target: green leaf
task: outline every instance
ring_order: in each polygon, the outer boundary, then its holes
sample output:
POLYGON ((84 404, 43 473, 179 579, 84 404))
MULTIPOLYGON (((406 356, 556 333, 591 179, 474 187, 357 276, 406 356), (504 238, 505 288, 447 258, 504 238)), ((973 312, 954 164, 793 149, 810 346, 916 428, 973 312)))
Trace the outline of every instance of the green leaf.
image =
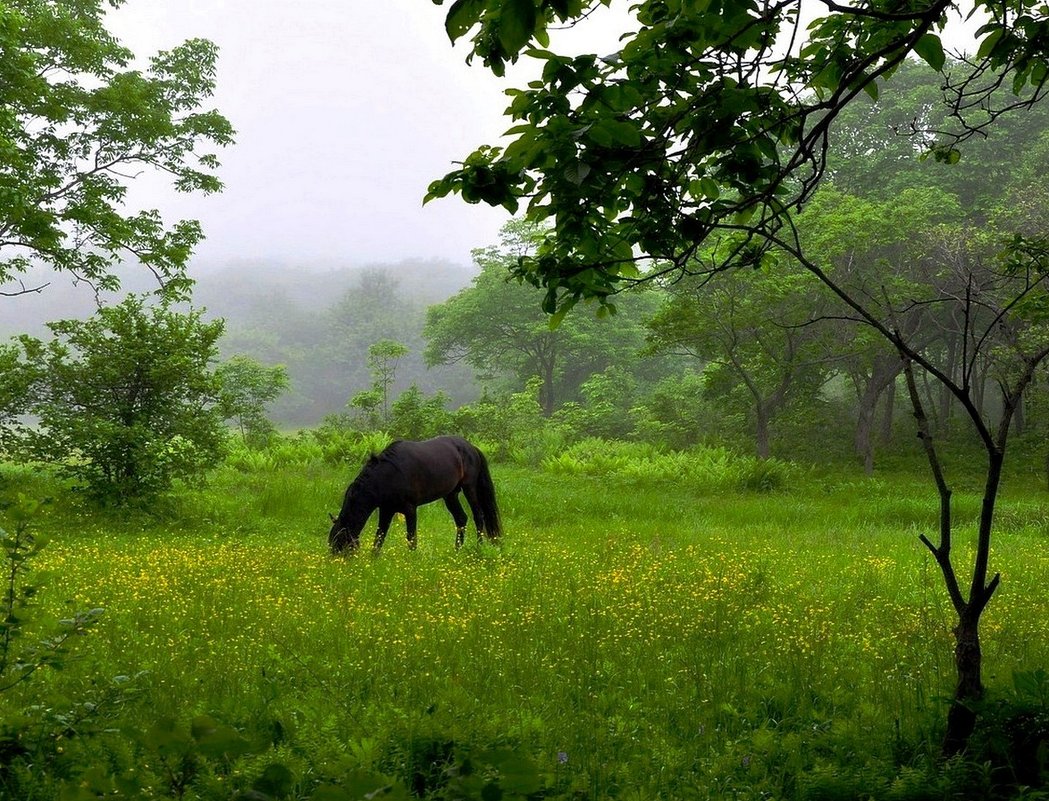
POLYGON ((997 28, 987 35, 981 42, 976 55, 976 61, 984 59, 989 56, 1003 35, 1004 31, 1002 28, 997 28))
POLYGON ((295 781, 294 776, 288 767, 281 763, 272 763, 265 768, 262 774, 253 784, 253 789, 270 796, 277 797, 284 797, 290 794, 294 786, 295 781))
POLYGON ((590 165, 579 160, 568 165, 564 170, 564 174, 567 179, 574 184, 581 185, 585 180, 591 171, 590 165))
POLYGON ((603 119, 592 125, 588 131, 588 136, 599 145, 606 147, 611 147, 619 145, 631 148, 636 148, 640 146, 642 139, 641 133, 637 126, 631 122, 609 119, 603 119))
POLYGON ((578 302, 578 298, 570 297, 562 300, 560 305, 551 315, 549 321, 549 326, 550 330, 555 330, 558 328, 565 317, 578 302))
POLYGON ((243 737, 233 728, 219 722, 208 716, 199 716, 192 721, 190 731, 200 753, 208 758, 230 758, 243 755, 251 752, 251 747, 247 740, 243 737))
POLYGON ((477 24, 484 9, 484 0, 456 0, 449 9, 445 22, 446 32, 453 43, 477 24))
POLYGON ((941 40, 937 35, 929 33, 921 37, 915 45, 914 52, 929 64, 935 71, 941 71, 945 63, 946 59, 941 40))
POLYGON ((506 53, 515 54, 528 44, 531 38, 535 34, 537 25, 537 14, 534 0, 509 0, 501 5, 500 11, 498 35, 499 41, 506 53))

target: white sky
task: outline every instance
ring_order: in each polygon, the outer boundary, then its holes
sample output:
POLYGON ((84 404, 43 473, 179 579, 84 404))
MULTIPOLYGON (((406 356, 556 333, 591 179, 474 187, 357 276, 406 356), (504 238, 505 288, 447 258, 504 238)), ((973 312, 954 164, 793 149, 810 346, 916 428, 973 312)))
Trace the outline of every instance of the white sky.
MULTIPOLYGON (((236 144, 219 153, 226 190, 217 196, 180 195, 151 179, 139 179, 131 197, 134 204, 160 208, 166 220, 200 219, 208 239, 197 249, 196 264, 261 259, 334 266, 434 257, 468 263, 470 249, 494 243, 507 214, 483 205, 467 205, 455 196, 420 205, 428 184, 481 144, 494 142, 511 123, 501 115, 508 101, 502 90, 528 81, 520 74, 501 82, 480 65, 466 66, 464 42, 453 50, 443 30, 444 8, 422 0, 130 0, 111 16, 110 29, 142 59, 194 36, 211 39, 220 46, 218 85, 213 105, 229 118, 238 132, 236 144)), ((615 15, 604 12, 574 32, 614 44, 615 15)))
POLYGON ((213 103, 237 128, 237 144, 219 152, 224 192, 215 196, 180 195, 147 178, 138 180, 131 199, 137 205, 158 206, 167 220, 200 219, 208 239, 197 248, 196 263, 251 259, 275 259, 334 266, 434 256, 467 263, 470 249, 495 242, 506 213, 449 197, 421 206, 429 182, 449 171, 477 145, 495 140, 511 124, 500 115, 509 100, 502 93, 509 83, 498 81, 479 65, 467 67, 463 47, 452 49, 442 26, 446 9, 421 0, 283 0, 130 0, 110 17, 110 30, 141 58, 194 37, 210 38, 220 47, 218 85, 213 103))

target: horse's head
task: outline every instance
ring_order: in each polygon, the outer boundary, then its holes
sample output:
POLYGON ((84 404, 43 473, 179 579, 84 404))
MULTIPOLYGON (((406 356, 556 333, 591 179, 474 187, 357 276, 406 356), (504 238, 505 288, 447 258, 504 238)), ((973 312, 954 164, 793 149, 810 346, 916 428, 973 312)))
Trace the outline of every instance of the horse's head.
POLYGON ((352 551, 358 550, 360 542, 360 535, 368 518, 376 506, 352 483, 346 492, 342 508, 338 516, 331 516, 332 524, 329 534, 329 546, 333 554, 337 554, 348 548, 352 551))

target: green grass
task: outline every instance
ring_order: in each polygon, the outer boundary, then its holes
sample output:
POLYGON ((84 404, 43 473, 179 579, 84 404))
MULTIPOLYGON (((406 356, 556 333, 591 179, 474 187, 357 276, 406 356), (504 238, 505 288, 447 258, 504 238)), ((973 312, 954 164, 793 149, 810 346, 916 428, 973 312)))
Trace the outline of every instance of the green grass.
MULTIPOLYGON (((418 551, 409 553, 398 521, 381 557, 330 558, 326 552, 327 513, 337 511, 348 469, 314 465, 245 473, 226 468, 204 489, 187 489, 148 512, 95 512, 48 484, 29 478, 30 490, 55 492, 38 525, 56 537, 37 563, 49 576, 42 601, 49 615, 61 615, 68 604, 108 610, 71 668, 26 685, 14 705, 48 689, 72 699, 102 692, 117 675, 135 677, 104 715, 111 731, 70 745, 123 770, 149 759, 150 745, 132 737, 166 716, 182 722, 206 713, 234 727, 256 745, 233 764, 198 776, 186 797, 225 798, 276 760, 290 768, 301 798, 319 783, 364 770, 428 790, 445 780, 419 771, 451 753, 507 745, 531 757, 553 792, 580 798, 845 798, 858 785, 877 798, 898 770, 934 747, 952 685, 950 612, 936 567, 916 538, 936 526, 935 495, 922 474, 842 479, 799 470, 790 488, 763 494, 639 479, 573 475, 496 465, 494 473, 507 534, 501 547, 473 545, 454 552, 454 528, 441 503, 420 509, 418 551), (834 782, 845 781, 844 795, 818 795, 834 782)), ((1049 552, 1046 548, 1047 495, 1033 484, 1006 492, 992 568, 1003 572, 1002 588, 984 617, 986 679, 991 688, 1007 686, 1013 671, 1049 665, 1049 552)), ((977 495, 958 493, 959 553, 964 553, 980 502, 977 495)))

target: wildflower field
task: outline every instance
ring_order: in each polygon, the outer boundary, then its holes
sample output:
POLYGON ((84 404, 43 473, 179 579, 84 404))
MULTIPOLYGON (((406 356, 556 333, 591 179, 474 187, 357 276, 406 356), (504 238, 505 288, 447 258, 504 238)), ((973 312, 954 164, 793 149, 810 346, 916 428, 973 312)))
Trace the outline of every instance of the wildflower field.
MULTIPOLYGON (((46 671, 1 699, 15 707, 44 692, 48 708, 72 716, 47 774, 18 780, 44 798, 363 798, 367 797, 647 799, 738 798, 931 798, 922 756, 935 747, 953 677, 950 609, 937 568, 917 538, 937 523, 933 488, 917 469, 870 479, 801 474, 780 490, 759 492, 615 475, 566 474, 548 467, 493 466, 506 533, 503 543, 454 548, 454 527, 441 503, 420 510, 418 551, 409 552, 398 520, 381 556, 329 557, 326 546, 327 512, 336 512, 349 472, 343 467, 316 464, 245 471, 226 467, 203 489, 189 489, 147 512, 88 512, 62 493, 41 512, 35 526, 55 537, 34 564, 43 573, 37 617, 59 618, 71 607, 106 610, 64 671, 46 671), (76 763, 106 766, 88 774, 68 767, 76 763)), ((1049 494, 1022 475, 1005 490, 993 567, 1004 579, 984 621, 985 680, 992 690, 1010 692, 1014 676, 1049 665, 1049 494)), ((958 491, 956 515, 975 519, 979 495, 958 491)))

